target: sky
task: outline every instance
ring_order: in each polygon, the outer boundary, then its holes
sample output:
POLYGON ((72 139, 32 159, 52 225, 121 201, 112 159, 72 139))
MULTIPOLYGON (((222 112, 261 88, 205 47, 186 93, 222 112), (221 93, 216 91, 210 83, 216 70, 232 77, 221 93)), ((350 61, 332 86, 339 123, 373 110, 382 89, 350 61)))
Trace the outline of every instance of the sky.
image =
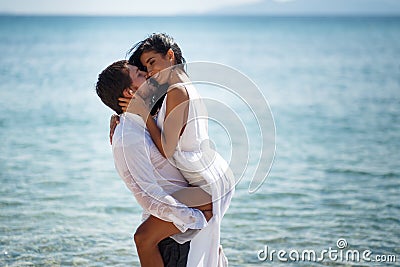
POLYGON ((161 15, 165 16, 182 15, 225 14, 267 14, 288 15, 304 14, 308 15, 317 14, 357 14, 400 15, 400 0, 167 0, 145 0, 141 1, 135 0, 0 0, 0 13, 11 14, 64 15, 139 15, 143 16, 150 15, 161 15))
POLYGON ((149 0, 144 0, 140 1, 136 0, 0 0, 0 13, 35 14, 76 14, 99 15, 174 15, 197 14, 204 14, 208 12, 226 7, 231 7, 259 2, 261 0, 149 0))

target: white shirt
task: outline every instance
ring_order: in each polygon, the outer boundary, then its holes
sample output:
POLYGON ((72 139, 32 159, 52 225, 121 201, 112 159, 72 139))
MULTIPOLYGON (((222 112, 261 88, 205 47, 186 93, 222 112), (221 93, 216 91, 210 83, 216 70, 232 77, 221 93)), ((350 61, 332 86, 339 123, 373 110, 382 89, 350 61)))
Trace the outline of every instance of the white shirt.
MULTIPOLYGON (((179 171, 174 167, 162 156, 153 142, 149 134, 141 117, 134 114, 126 113, 121 115, 120 122, 117 126, 114 133, 112 145, 115 166, 119 174, 136 199, 138 203, 144 210, 144 214, 143 218, 146 219, 150 214, 165 221, 172 222, 182 233, 189 229, 202 229, 208 224, 202 212, 196 209, 189 208, 172 197, 170 194, 181 189, 188 186, 187 182, 179 171)), ((184 243, 193 237, 185 233, 180 239, 178 234, 172 237, 179 243, 184 243)))

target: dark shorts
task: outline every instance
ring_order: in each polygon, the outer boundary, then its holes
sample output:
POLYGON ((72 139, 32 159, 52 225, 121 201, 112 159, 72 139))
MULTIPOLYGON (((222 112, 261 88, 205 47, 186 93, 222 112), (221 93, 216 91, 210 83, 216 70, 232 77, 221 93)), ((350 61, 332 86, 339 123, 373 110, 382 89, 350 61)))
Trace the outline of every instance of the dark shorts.
POLYGON ((188 256, 188 255, 190 248, 190 241, 187 242, 183 244, 180 244, 171 238, 166 238, 159 243, 158 246, 164 262, 165 267, 186 267, 188 256))

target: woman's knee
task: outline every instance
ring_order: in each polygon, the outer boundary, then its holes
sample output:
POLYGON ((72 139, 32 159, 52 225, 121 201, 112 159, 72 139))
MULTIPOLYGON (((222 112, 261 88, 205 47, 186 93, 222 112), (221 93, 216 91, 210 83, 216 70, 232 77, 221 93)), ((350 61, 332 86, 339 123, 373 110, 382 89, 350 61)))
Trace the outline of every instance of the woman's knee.
POLYGON ((142 247, 152 247, 157 245, 157 241, 152 237, 152 232, 148 230, 144 227, 139 227, 136 231, 134 235, 134 240, 136 245, 142 247))
POLYGON ((143 243, 146 239, 146 231, 142 229, 139 227, 136 231, 134 235, 134 240, 136 245, 143 243))

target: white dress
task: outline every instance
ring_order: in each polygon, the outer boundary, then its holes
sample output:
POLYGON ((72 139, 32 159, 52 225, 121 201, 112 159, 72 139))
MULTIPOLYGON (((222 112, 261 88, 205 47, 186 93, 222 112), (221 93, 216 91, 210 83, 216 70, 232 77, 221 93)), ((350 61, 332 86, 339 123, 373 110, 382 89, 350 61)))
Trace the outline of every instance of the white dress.
MULTIPOLYGON (((173 84, 174 89, 179 86, 185 88, 189 96, 189 107, 187 123, 172 158, 174 164, 181 172, 186 180, 192 185, 201 187, 212 196, 213 204, 213 216, 206 227, 199 231, 199 233, 192 239, 187 267, 200 267, 227 266, 227 260, 220 246, 220 227, 221 221, 230 203, 234 190, 235 182, 231 171, 226 161, 215 151, 209 147, 208 142, 209 138, 208 133, 208 120, 206 108, 197 91, 193 85, 189 83, 173 84)), ((157 125, 162 131, 166 112, 166 106, 167 96, 166 96, 158 114, 157 121, 157 125)))

